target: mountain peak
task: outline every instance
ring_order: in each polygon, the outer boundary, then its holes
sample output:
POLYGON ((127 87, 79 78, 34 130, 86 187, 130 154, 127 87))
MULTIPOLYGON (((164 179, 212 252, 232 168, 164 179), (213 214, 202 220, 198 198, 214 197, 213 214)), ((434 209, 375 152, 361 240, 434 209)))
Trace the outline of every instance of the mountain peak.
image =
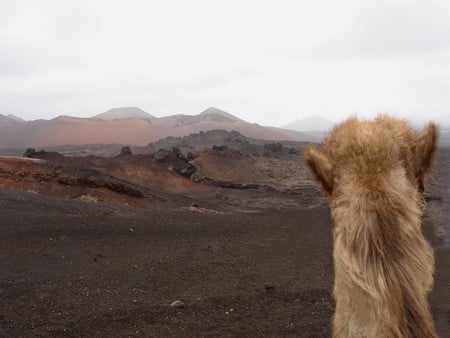
POLYGON ((6 115, 0 114, 0 118, 12 120, 19 122, 25 122, 25 120, 12 114, 8 114, 6 115))
POLYGON ((18 124, 26 121, 24 121, 24 120, 15 116, 11 114, 5 115, 0 114, 0 128, 3 128, 8 127, 12 125, 18 124))
POLYGON ((141 109, 137 107, 116 107, 118 108, 113 108, 103 113, 93 116, 93 118, 101 119, 106 120, 119 120, 135 118, 150 119, 154 119, 155 117, 141 109))
POLYGON ((9 114, 5 116, 13 120, 20 122, 25 122, 25 120, 12 114, 9 114))
POLYGON ((225 117, 232 120, 239 121, 240 119, 235 116, 220 109, 214 107, 210 107, 208 108, 199 114, 199 115, 204 116, 210 115, 213 116, 220 116, 225 117))

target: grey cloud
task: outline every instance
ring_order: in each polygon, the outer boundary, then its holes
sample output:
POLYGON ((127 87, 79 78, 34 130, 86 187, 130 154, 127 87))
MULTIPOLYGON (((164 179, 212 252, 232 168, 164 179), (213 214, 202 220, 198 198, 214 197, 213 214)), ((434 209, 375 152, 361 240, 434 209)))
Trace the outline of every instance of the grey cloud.
POLYGON ((8 1, 2 5, 2 11, 0 11, 0 77, 13 78, 25 78, 33 76, 36 72, 57 71, 68 69, 90 68, 89 53, 91 44, 95 44, 95 37, 99 30, 99 16, 93 6, 88 8, 89 2, 85 1, 78 1, 73 3, 45 1, 41 3, 33 2, 29 3, 19 0, 17 1, 8 1))
MULTIPOLYGON (((255 111, 254 120, 258 122, 257 111, 266 112, 298 113, 373 110, 382 107, 411 111, 410 107, 425 111, 438 106, 448 110, 449 66, 444 54, 450 56, 450 1, 386 0, 351 1, 360 10, 349 13, 345 22, 337 16, 330 22, 316 17, 323 30, 318 33, 313 23, 309 32, 299 31, 298 38, 292 33, 292 39, 282 39, 284 33, 291 33, 305 26, 289 25, 289 31, 281 29, 277 21, 264 23, 274 29, 258 31, 258 26, 261 22, 251 17, 246 25, 255 27, 255 36, 246 43, 236 35, 245 33, 246 26, 239 26, 239 20, 232 23, 240 29, 211 36, 211 40, 202 39, 203 34, 215 28, 204 25, 201 36, 190 35, 185 38, 178 36, 178 31, 195 32, 168 18, 157 30, 145 20, 146 15, 139 17, 143 25, 136 25, 134 13, 127 4, 123 3, 123 11, 110 16, 110 2, 94 1, 18 1, 3 2, 0 15, 0 112, 10 112, 20 116, 26 112, 54 112, 67 114, 74 111, 105 110, 111 105, 139 105, 141 101, 154 108, 157 101, 162 111, 187 110, 212 105, 224 105, 238 111, 255 111), (367 87, 367 96, 355 102, 353 92, 367 87), (325 82, 335 83, 336 77, 342 78, 342 85, 335 88, 325 82), (213 51, 208 54, 209 41, 218 42, 213 51), (128 42, 139 37, 145 48, 139 49, 140 44, 128 42), (323 79, 324 86, 309 84, 319 78, 323 79), (301 69, 316 70, 319 74, 307 72, 302 78, 301 69), (190 38, 194 43, 192 49, 182 42, 190 38), (370 70, 372 64, 381 70, 379 74, 370 70), (301 92, 295 93, 296 88, 306 88, 307 94, 301 92), (302 97, 311 94, 313 99, 302 101, 302 97), (176 28, 166 31, 165 23, 176 28), (334 98, 336 91, 342 93, 338 100, 334 98), (364 59, 356 64, 352 58, 364 59), (168 45, 181 47, 165 49, 168 45), (258 40, 258 34, 265 35, 258 40)), ((199 23, 208 14, 201 12, 189 19, 199 23)))
POLYGON ((23 0, 18 0, 16 1, 2 1, 1 3, 0 20, 0 29, 4 29, 6 27, 12 22, 17 19, 20 13, 21 8, 25 5, 23 0))
POLYGON ((49 36, 66 44, 72 44, 77 45, 82 41, 86 39, 92 39, 99 33, 102 20, 101 16, 91 2, 87 1, 80 1, 73 3, 67 3, 63 6, 61 6, 51 14, 46 23, 42 25, 48 35, 49 36))
POLYGON ((346 55, 352 54, 361 56, 380 57, 404 56, 416 54, 437 53, 450 49, 450 5, 446 1, 373 1, 368 4, 353 22, 349 23, 347 30, 342 34, 342 38, 330 44, 330 52, 334 51, 338 54, 342 53, 346 55))
POLYGON ((280 48, 266 47, 253 48, 251 53, 275 57, 303 58, 308 59, 336 59, 353 57, 372 58, 412 57, 433 54, 444 53, 450 51, 450 2, 443 0, 431 0, 427 1, 417 0, 404 1, 373 0, 366 2, 361 2, 363 5, 349 22, 343 23, 342 27, 335 27, 336 31, 331 34, 328 39, 306 46, 300 40, 296 45, 280 48))
POLYGON ((14 77, 21 77, 21 78, 30 76, 36 69, 37 65, 32 55, 29 50, 27 54, 25 49, 23 49, 18 46, 10 45, 0 42, 2 50, 0 54, 0 78, 3 77, 9 78, 14 77))
POLYGON ((29 78, 43 72, 50 71, 89 69, 92 65, 86 53, 81 53, 75 49, 60 48, 56 40, 46 40, 41 43, 38 39, 34 40, 30 39, 18 39, 14 41, 11 39, 0 39, 1 52, 0 55, 0 77, 11 78, 29 78))
POLYGON ((82 56, 68 52, 56 50, 51 50, 37 46, 30 46, 26 44, 7 45, 0 42, 2 49, 0 56, 0 78, 30 78, 34 76, 38 73, 44 73, 47 71, 76 70, 81 68, 85 69, 89 67, 89 63, 82 56))

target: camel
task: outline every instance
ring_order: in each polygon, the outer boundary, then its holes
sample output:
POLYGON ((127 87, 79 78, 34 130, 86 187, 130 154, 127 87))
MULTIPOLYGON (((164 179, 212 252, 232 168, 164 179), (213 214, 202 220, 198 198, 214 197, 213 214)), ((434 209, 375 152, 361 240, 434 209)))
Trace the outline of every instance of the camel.
POLYGON ((436 337, 432 318, 426 296, 433 286, 434 258, 432 248, 423 236, 421 229, 421 219, 424 202, 422 194, 426 177, 430 170, 437 147, 438 129, 432 121, 420 132, 416 131, 404 120, 399 120, 386 115, 380 115, 374 120, 360 120, 353 117, 334 127, 320 148, 311 144, 306 147, 303 156, 314 177, 321 185, 329 201, 334 226, 333 231, 334 285, 333 291, 336 307, 332 322, 333 337, 436 337))

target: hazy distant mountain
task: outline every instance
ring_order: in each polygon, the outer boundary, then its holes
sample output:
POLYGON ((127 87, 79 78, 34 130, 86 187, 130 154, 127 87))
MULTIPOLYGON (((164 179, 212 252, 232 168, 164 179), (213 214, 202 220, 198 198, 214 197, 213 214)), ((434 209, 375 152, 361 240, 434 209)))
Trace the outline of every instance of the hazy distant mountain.
POLYGON ((9 126, 15 124, 24 122, 24 120, 12 114, 4 115, 0 114, 0 128, 8 127, 9 126))
POLYGON ((183 136, 203 131, 214 130, 237 131, 243 135, 248 137, 269 140, 284 140, 301 141, 305 140, 304 134, 295 131, 266 126, 261 126, 255 123, 251 123, 243 120, 218 108, 211 107, 197 115, 189 115, 179 114, 155 119, 151 121, 153 125, 164 128, 175 128, 179 133, 168 134, 168 136, 183 136))
POLYGON ((335 122, 332 121, 319 116, 312 116, 296 121, 284 126, 284 128, 289 129, 300 131, 325 131, 330 129, 334 126, 335 122))
POLYGON ((450 114, 446 114, 448 115, 443 115, 438 117, 435 121, 437 123, 442 127, 440 128, 450 128, 450 114))
MULTIPOLYGON (((102 114, 94 118, 78 118, 66 116, 60 116, 51 120, 40 120, 17 123, 7 128, 3 128, 0 134, 0 146, 8 147, 23 148, 31 147, 35 148, 68 145, 97 144, 127 144, 144 146, 151 142, 170 136, 178 137, 210 130, 223 130, 230 131, 235 130, 248 137, 267 140, 280 141, 303 141, 307 139, 304 134, 296 131, 264 126, 242 120, 228 113, 216 108, 209 108, 202 113, 195 115, 176 115, 159 118, 148 118, 147 113, 144 118, 108 119, 99 118, 102 114)), ((113 114, 106 114, 107 118, 113 116, 124 116, 120 114, 116 115, 113 109, 113 114)))
POLYGON ((242 122, 249 123, 240 119, 235 116, 224 111, 216 108, 210 107, 201 113, 197 115, 190 115, 178 114, 159 118, 155 119, 152 123, 159 126, 168 127, 188 127, 203 130, 211 130, 213 125, 222 124, 232 124, 238 122, 242 122))
POLYGON ((9 114, 5 116, 7 117, 18 122, 24 122, 25 120, 12 114, 9 114))
POLYGON ((67 116, 60 116, 51 120, 41 120, 29 121, 15 124, 3 129, 0 133, 0 146, 6 146, 20 148, 33 147, 33 148, 65 145, 96 144, 110 144, 114 143, 127 144, 145 144, 150 135, 154 134, 164 138, 165 134, 153 129, 148 119, 107 120, 87 118, 78 118, 67 116))
POLYGON ((133 118, 154 119, 155 117, 141 109, 137 107, 120 107, 118 108, 113 108, 103 113, 93 116, 93 118, 101 119, 106 120, 120 120, 133 118))

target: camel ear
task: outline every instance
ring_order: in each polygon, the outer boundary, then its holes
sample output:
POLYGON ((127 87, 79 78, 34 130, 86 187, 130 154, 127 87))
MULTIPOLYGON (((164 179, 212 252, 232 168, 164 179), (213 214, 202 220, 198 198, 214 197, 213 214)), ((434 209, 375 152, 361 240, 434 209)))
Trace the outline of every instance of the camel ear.
POLYGON ((333 186, 333 169, 330 161, 322 154, 318 151, 314 145, 310 145, 304 150, 303 157, 306 163, 314 175, 316 179, 320 182, 323 188, 327 194, 331 194, 333 186))
POLYGON ((434 123, 430 122, 419 136, 416 147, 417 160, 416 167, 416 178, 422 181, 427 172, 430 170, 437 148, 438 130, 437 126, 434 123))

